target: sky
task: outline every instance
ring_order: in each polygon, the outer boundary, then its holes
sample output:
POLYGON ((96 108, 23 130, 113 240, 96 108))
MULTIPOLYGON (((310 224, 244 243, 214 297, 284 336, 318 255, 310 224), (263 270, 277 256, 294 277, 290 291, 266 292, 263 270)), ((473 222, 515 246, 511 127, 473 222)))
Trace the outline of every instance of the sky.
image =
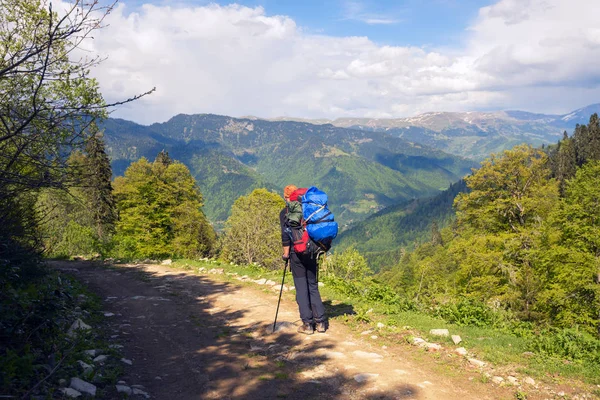
POLYGON ((107 58, 90 73, 96 78, 107 101, 118 101, 157 87, 153 94, 116 109, 111 115, 144 124, 165 121, 177 114, 213 113, 234 116, 326 118, 351 117, 388 118, 406 117, 433 111, 473 111, 516 110, 560 114, 600 101, 600 0, 594 0, 277 0, 241 0, 236 3, 196 0, 121 0, 106 20, 108 24, 82 45, 85 51, 107 58))

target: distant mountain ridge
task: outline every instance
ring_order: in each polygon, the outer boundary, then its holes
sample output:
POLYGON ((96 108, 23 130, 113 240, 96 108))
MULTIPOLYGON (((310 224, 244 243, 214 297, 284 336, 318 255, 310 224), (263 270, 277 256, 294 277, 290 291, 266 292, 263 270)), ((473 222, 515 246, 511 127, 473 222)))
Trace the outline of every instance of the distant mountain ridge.
POLYGON ((563 131, 571 132, 577 124, 588 124, 590 114, 600 113, 600 103, 584 107, 567 114, 561 115, 531 113, 523 111, 469 112, 429 112, 412 117, 387 119, 369 118, 340 118, 333 120, 306 120, 282 117, 273 119, 278 121, 287 120, 302 121, 317 124, 330 124, 334 126, 362 130, 381 131, 417 143, 433 147, 449 153, 480 160, 495 152, 499 152, 525 142, 536 146, 553 143, 562 137, 563 131))
POLYGON ((436 194, 468 173, 475 165, 472 161, 458 157, 381 132, 288 121, 270 121, 247 118, 243 119, 209 114, 191 115, 180 114, 166 122, 145 126, 118 119, 108 119, 103 126, 107 148, 115 174, 122 174, 128 165, 141 157, 153 159, 160 150, 167 150, 172 157, 186 164, 198 182, 205 199, 205 211, 213 222, 225 221, 233 201, 257 187, 279 190, 290 183, 300 186, 316 185, 329 193, 336 217, 344 226, 398 202, 436 194))

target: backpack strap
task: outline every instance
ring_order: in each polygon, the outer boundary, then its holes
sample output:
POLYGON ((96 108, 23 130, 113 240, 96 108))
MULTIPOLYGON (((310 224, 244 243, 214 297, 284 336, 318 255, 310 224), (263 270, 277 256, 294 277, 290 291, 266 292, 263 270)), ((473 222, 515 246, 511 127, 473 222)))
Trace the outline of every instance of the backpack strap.
MULTIPOLYGON (((313 212, 310 216, 305 219, 305 223, 307 224, 311 223, 315 223, 310 221, 310 219, 316 214, 324 209, 325 209, 326 205, 321 205, 318 209, 313 212)), ((311 203, 307 203, 309 204, 317 206, 320 206, 317 204, 311 203)), ((331 213, 330 211, 329 214, 331 213)))

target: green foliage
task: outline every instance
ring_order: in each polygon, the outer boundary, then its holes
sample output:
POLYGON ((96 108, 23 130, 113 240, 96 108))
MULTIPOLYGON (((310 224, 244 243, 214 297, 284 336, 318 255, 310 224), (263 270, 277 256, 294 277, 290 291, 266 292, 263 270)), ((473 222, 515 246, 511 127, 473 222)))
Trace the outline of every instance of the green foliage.
POLYGON ((265 189, 256 189, 247 196, 243 196, 237 199, 232 207, 230 215, 225 224, 225 230, 222 238, 221 257, 231 262, 249 264, 256 263, 271 269, 276 269, 282 266, 281 255, 281 230, 279 220, 279 213, 285 206, 285 202, 280 196, 265 189))
POLYGON ((457 211, 458 224, 491 233, 510 231, 518 232, 523 228, 534 224, 546 216, 556 203, 558 195, 556 185, 550 178, 550 172, 546 167, 547 157, 544 153, 529 146, 522 145, 504 152, 502 156, 492 155, 490 159, 483 161, 480 169, 466 179, 470 192, 459 194, 455 200, 457 211))
POLYGON ((106 116, 104 103, 95 80, 89 77, 89 70, 97 60, 79 61, 68 55, 82 43, 83 38, 99 27, 96 3, 84 5, 69 18, 61 18, 50 10, 49 2, 44 0, 1 0, 0 5, 0 94, 3 103, 0 109, 0 224, 0 253, 4 258, 21 257, 26 253, 40 250, 40 240, 37 229, 38 215, 35 210, 36 194, 40 188, 67 186, 73 180, 65 161, 73 148, 84 148, 87 128, 89 121, 106 116))
POLYGON ((322 269, 324 276, 332 276, 346 280, 362 280, 372 273, 371 272, 364 257, 354 248, 348 248, 342 252, 327 256, 323 260, 320 267, 322 269))
MULTIPOLYGON (((563 198, 559 197, 559 183, 550 177, 552 160, 543 153, 528 146, 519 146, 499 156, 494 156, 482 163, 482 167, 466 179, 470 192, 456 196, 457 220, 451 229, 443 229, 435 243, 425 243, 403 256, 397 266, 383 271, 378 276, 424 307, 432 307, 438 316, 459 325, 503 327, 520 334, 529 329, 522 321, 543 327, 552 326, 559 328, 578 327, 583 331, 598 334, 600 306, 599 262, 600 250, 600 162, 589 162, 578 169, 574 177, 564 181, 563 198)), ((568 149, 569 141, 562 147, 568 149)))
POLYGON ((116 225, 115 246, 115 253, 118 257, 139 258, 184 257, 192 258, 206 255, 214 248, 215 236, 214 231, 201 211, 202 197, 187 167, 178 162, 166 163, 160 158, 152 164, 143 158, 131 165, 125 172, 125 176, 116 178, 114 184, 114 193, 120 218, 116 225))
POLYGON ((68 173, 73 177, 69 189, 41 189, 36 206, 39 221, 38 230, 42 238, 45 254, 51 257, 67 257, 77 255, 90 255, 106 253, 114 228, 116 217, 116 212, 112 190, 110 164, 104 150, 104 145, 101 138, 95 134, 88 140, 85 153, 74 151, 68 159, 68 173))
POLYGON ((534 352, 548 356, 557 356, 572 361, 587 361, 598 365, 600 362, 600 340, 587 333, 570 328, 558 329, 554 328, 541 331, 534 336, 529 342, 529 349, 534 352))
POLYGON ((457 301, 441 305, 435 308, 434 315, 438 316, 451 323, 462 326, 490 327, 499 328, 504 327, 507 322, 504 315, 497 310, 492 309, 486 305, 475 300, 467 298, 462 298, 457 301))

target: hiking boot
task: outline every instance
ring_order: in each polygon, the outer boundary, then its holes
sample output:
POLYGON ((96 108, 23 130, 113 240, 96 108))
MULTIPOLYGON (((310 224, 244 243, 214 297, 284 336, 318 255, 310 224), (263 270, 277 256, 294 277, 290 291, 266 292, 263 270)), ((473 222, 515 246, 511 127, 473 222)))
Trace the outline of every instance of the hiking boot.
POLYGON ((314 333, 314 329, 312 324, 310 323, 304 323, 298 328, 297 332, 309 335, 311 335, 314 333))
POLYGON ((321 321, 323 322, 318 322, 315 324, 315 328, 317 332, 321 333, 325 333, 327 329, 327 325, 325 321, 321 321))

